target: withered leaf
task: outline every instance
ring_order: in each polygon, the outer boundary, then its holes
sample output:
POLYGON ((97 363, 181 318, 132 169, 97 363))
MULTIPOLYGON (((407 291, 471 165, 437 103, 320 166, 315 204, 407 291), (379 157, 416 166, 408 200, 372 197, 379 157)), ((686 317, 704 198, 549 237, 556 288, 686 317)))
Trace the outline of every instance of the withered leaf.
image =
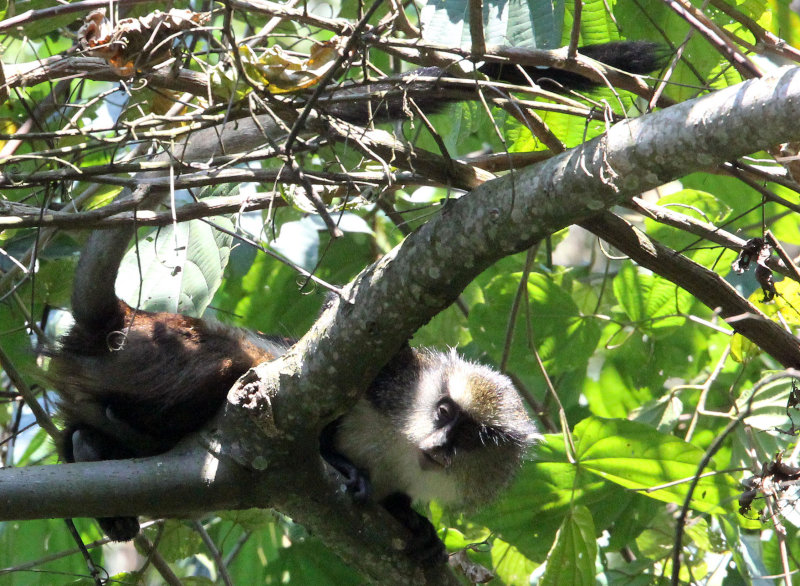
POLYGON ((197 28, 210 20, 210 13, 199 13, 188 10, 172 9, 165 13, 158 10, 142 17, 122 19, 114 25, 105 16, 105 10, 101 9, 92 12, 86 16, 84 23, 78 33, 78 46, 89 55, 104 58, 120 76, 128 76, 137 71, 164 61, 170 56, 173 42, 180 32, 197 28))

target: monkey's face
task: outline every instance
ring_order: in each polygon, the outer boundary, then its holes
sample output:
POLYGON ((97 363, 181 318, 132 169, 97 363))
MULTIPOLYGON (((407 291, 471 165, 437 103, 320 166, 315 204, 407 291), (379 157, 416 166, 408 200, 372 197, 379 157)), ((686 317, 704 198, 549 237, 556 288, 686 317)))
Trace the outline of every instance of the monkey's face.
POLYGON ((431 353, 423 356, 412 409, 408 410, 402 427, 410 444, 415 446, 419 475, 418 492, 430 493, 415 495, 422 500, 435 499, 469 507, 489 500, 512 478, 524 453, 540 436, 527 414, 518 393, 508 378, 486 367, 466 361, 453 352, 447 354, 431 353))
POLYGON ((368 472, 376 501, 397 492, 404 493, 416 501, 436 500, 443 504, 463 508, 472 508, 491 500, 513 477, 525 452, 540 437, 511 381, 490 368, 464 360, 453 351, 445 353, 415 348, 388 366, 371 386, 367 396, 340 420, 336 437, 336 450, 359 468, 368 472))

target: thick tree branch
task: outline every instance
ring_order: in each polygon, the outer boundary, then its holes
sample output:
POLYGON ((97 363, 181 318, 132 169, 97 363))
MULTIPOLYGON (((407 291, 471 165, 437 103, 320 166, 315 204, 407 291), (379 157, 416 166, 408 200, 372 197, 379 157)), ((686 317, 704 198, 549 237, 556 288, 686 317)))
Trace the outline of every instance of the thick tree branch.
MULTIPOLYGON (((704 240, 717 244, 739 253, 749 240, 740 237, 712 224, 655 204, 650 203, 641 198, 634 198, 628 207, 663 224, 675 227, 688 233, 698 235, 698 241, 704 240)), ((800 278, 791 270, 789 266, 776 257, 772 256, 765 263, 772 270, 800 282, 800 278)))
MULTIPOLYGON (((130 78, 118 73, 101 58, 92 57, 56 55, 39 61, 17 64, 4 65, 7 86, 11 88, 32 86, 43 82, 69 78, 84 78, 100 81, 123 81, 130 78)), ((208 79, 206 75, 186 69, 173 70, 169 67, 162 67, 142 75, 152 86, 203 96, 208 95, 208 79)))
POLYGON ((132 515, 143 514, 155 517, 198 516, 209 510, 209 504, 215 510, 277 507, 313 529, 331 547, 377 583, 402 585, 410 583, 453 584, 453 576, 444 568, 433 568, 424 572, 401 552, 407 536, 382 507, 369 503, 353 506, 349 498, 338 486, 338 480, 324 472, 317 451, 287 453, 265 472, 245 469, 227 458, 218 458, 190 438, 172 452, 151 458, 7 469, 0 476, 0 518, 31 519, 66 516, 77 510, 88 516, 132 515), (357 559, 352 559, 352 551, 361 552, 357 559))

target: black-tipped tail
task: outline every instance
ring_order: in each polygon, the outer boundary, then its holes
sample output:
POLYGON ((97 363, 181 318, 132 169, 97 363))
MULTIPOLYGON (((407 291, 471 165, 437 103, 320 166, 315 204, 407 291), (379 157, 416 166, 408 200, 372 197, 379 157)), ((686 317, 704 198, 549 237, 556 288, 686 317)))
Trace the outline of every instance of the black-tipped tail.
MULTIPOLYGON (((628 73, 641 75, 650 73, 664 67, 669 57, 668 47, 649 41, 620 41, 581 47, 578 50, 580 54, 628 73)), ((495 63, 486 63, 478 69, 490 78, 520 85, 528 85, 528 78, 541 85, 547 90, 561 92, 568 90, 584 91, 601 86, 598 82, 578 74, 547 67, 524 67, 525 75, 517 66, 495 63)))
MULTIPOLYGON (((404 119, 413 113, 411 101, 425 113, 435 113, 448 103, 475 98, 474 90, 462 84, 450 85, 437 79, 447 74, 440 67, 426 67, 395 77, 364 85, 351 85, 333 89, 321 97, 317 105, 323 111, 341 119, 358 124, 404 119)), ((662 68, 666 63, 670 55, 667 47, 650 41, 622 41, 581 47, 579 53, 612 67, 633 74, 646 74, 662 68)), ((526 67, 524 75, 517 66, 497 63, 486 63, 478 69, 492 79, 520 85, 528 85, 530 79, 549 91, 562 92, 573 90, 583 91, 598 87, 600 83, 578 74, 547 67, 526 67)))
POLYGON ((670 56, 669 50, 666 46, 650 41, 620 41, 601 44, 584 46, 579 49, 579 53, 612 67, 634 74, 647 74, 663 68, 666 64, 670 56))

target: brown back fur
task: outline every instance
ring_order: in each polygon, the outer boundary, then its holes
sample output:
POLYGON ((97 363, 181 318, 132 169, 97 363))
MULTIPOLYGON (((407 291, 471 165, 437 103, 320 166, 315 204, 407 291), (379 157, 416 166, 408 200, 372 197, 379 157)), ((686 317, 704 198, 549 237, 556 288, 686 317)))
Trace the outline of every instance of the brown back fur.
POLYGON ((51 373, 62 398, 61 410, 67 426, 84 422, 91 426, 81 415, 84 402, 99 404, 141 433, 172 443, 206 423, 220 407, 229 389, 242 374, 258 363, 275 359, 291 342, 287 340, 273 339, 259 340, 246 330, 176 314, 135 311, 120 299, 118 313, 107 318, 105 324, 92 323, 90 327, 78 322, 62 340, 53 357, 51 373))

